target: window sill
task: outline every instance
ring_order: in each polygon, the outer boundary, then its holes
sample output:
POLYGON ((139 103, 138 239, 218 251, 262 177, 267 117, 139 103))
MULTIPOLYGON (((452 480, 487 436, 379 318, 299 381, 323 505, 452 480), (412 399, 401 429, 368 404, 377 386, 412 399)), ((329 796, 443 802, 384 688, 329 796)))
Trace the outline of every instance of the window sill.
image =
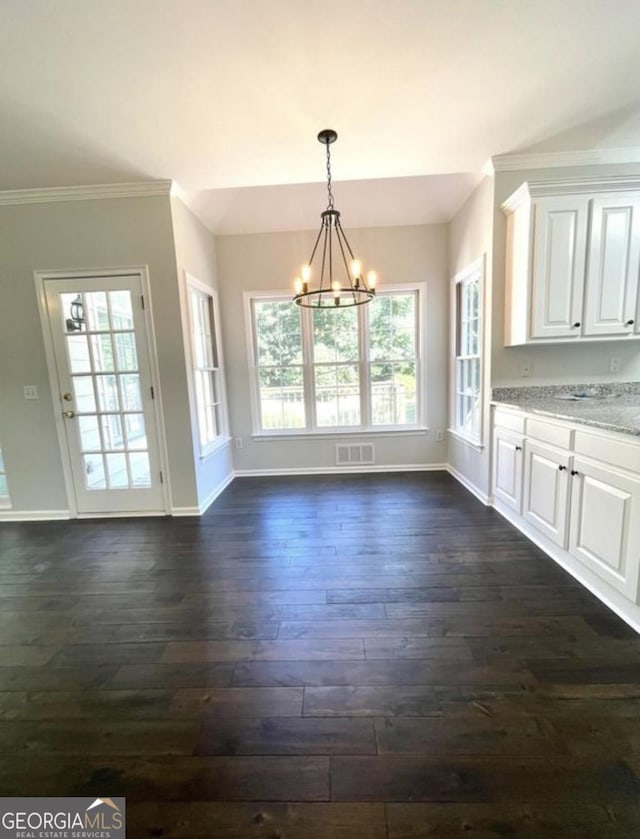
POLYGON ((455 429, 450 428, 446 430, 450 436, 463 443, 476 451, 481 452, 484 450, 485 446, 481 441, 468 437, 455 429))
POLYGON ((317 430, 311 431, 306 429, 298 431, 289 430, 280 432, 257 432, 252 434, 252 439, 257 441, 307 439, 325 439, 365 437, 376 437, 380 438, 402 436, 425 436, 429 429, 425 427, 414 426, 409 428, 360 429, 348 430, 339 429, 333 430, 317 430))
POLYGON ((221 450, 231 444, 231 437, 227 436, 220 439, 214 443, 210 444, 205 449, 200 451, 199 458, 200 462, 205 462, 221 450))

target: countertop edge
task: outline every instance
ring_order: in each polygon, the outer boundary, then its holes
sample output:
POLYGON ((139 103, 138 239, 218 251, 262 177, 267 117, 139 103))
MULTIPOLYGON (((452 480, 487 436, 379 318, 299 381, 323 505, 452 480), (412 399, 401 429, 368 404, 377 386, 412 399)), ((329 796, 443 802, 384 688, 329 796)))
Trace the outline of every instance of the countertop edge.
POLYGON ((637 438, 640 438, 640 428, 636 428, 631 426, 617 425, 613 423, 583 417, 579 417, 565 413, 529 406, 522 403, 517 403, 492 400, 491 404, 498 407, 502 407, 520 411, 524 413, 534 414, 560 420, 566 422, 592 427, 623 434, 637 438))

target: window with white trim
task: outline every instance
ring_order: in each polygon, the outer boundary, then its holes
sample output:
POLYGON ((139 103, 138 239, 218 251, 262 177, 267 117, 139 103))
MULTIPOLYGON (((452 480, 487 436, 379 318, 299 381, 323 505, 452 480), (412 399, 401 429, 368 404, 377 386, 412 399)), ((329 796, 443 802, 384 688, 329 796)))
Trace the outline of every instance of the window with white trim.
POLYGON ((10 500, 3 455, 1 446, 0 449, 0 507, 10 507, 10 500))
POLYGON ((225 436, 224 386, 220 358, 215 302, 213 295, 191 278, 187 278, 187 286, 191 335, 191 357, 194 394, 201 456, 205 455, 214 449, 225 436))
POLYGON ((249 295, 251 335, 256 409, 255 426, 258 432, 351 431, 418 428, 422 422, 420 374, 421 320, 421 287, 411 287, 378 293, 373 301, 362 307, 306 309, 295 306, 290 297, 249 295))
POLYGON ((481 444, 482 396, 482 323, 483 263, 481 259, 458 274, 454 279, 453 377, 453 430, 475 444, 481 444))

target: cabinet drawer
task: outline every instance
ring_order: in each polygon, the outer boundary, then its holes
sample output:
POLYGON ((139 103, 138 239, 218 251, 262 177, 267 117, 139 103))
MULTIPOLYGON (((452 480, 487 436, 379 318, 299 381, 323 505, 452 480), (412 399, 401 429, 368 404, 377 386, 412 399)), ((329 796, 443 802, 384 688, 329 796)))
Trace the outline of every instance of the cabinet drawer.
POLYGON ((495 425, 504 428, 520 433, 524 433, 525 423, 525 416, 523 413, 500 407, 495 407, 494 420, 495 425))
POLYGON ((631 472, 640 473, 640 439, 637 440, 631 437, 627 440, 615 438, 612 434, 602 435, 577 429, 575 433, 574 448, 575 453, 601 462, 613 467, 622 469, 631 472))
POLYGON ((572 429, 564 425, 560 425, 537 417, 528 416, 526 420, 526 436, 531 437, 554 446, 565 449, 571 448, 572 436, 572 429))

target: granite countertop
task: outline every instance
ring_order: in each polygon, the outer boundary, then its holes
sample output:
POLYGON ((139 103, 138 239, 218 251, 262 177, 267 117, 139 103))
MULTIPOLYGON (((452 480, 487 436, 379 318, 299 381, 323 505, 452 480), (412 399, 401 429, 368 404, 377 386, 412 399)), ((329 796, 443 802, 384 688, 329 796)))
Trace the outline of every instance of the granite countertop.
POLYGON ((527 388, 497 388, 493 390, 492 399, 494 403, 528 412, 597 427, 640 437, 640 382, 614 384, 534 386, 527 388))

